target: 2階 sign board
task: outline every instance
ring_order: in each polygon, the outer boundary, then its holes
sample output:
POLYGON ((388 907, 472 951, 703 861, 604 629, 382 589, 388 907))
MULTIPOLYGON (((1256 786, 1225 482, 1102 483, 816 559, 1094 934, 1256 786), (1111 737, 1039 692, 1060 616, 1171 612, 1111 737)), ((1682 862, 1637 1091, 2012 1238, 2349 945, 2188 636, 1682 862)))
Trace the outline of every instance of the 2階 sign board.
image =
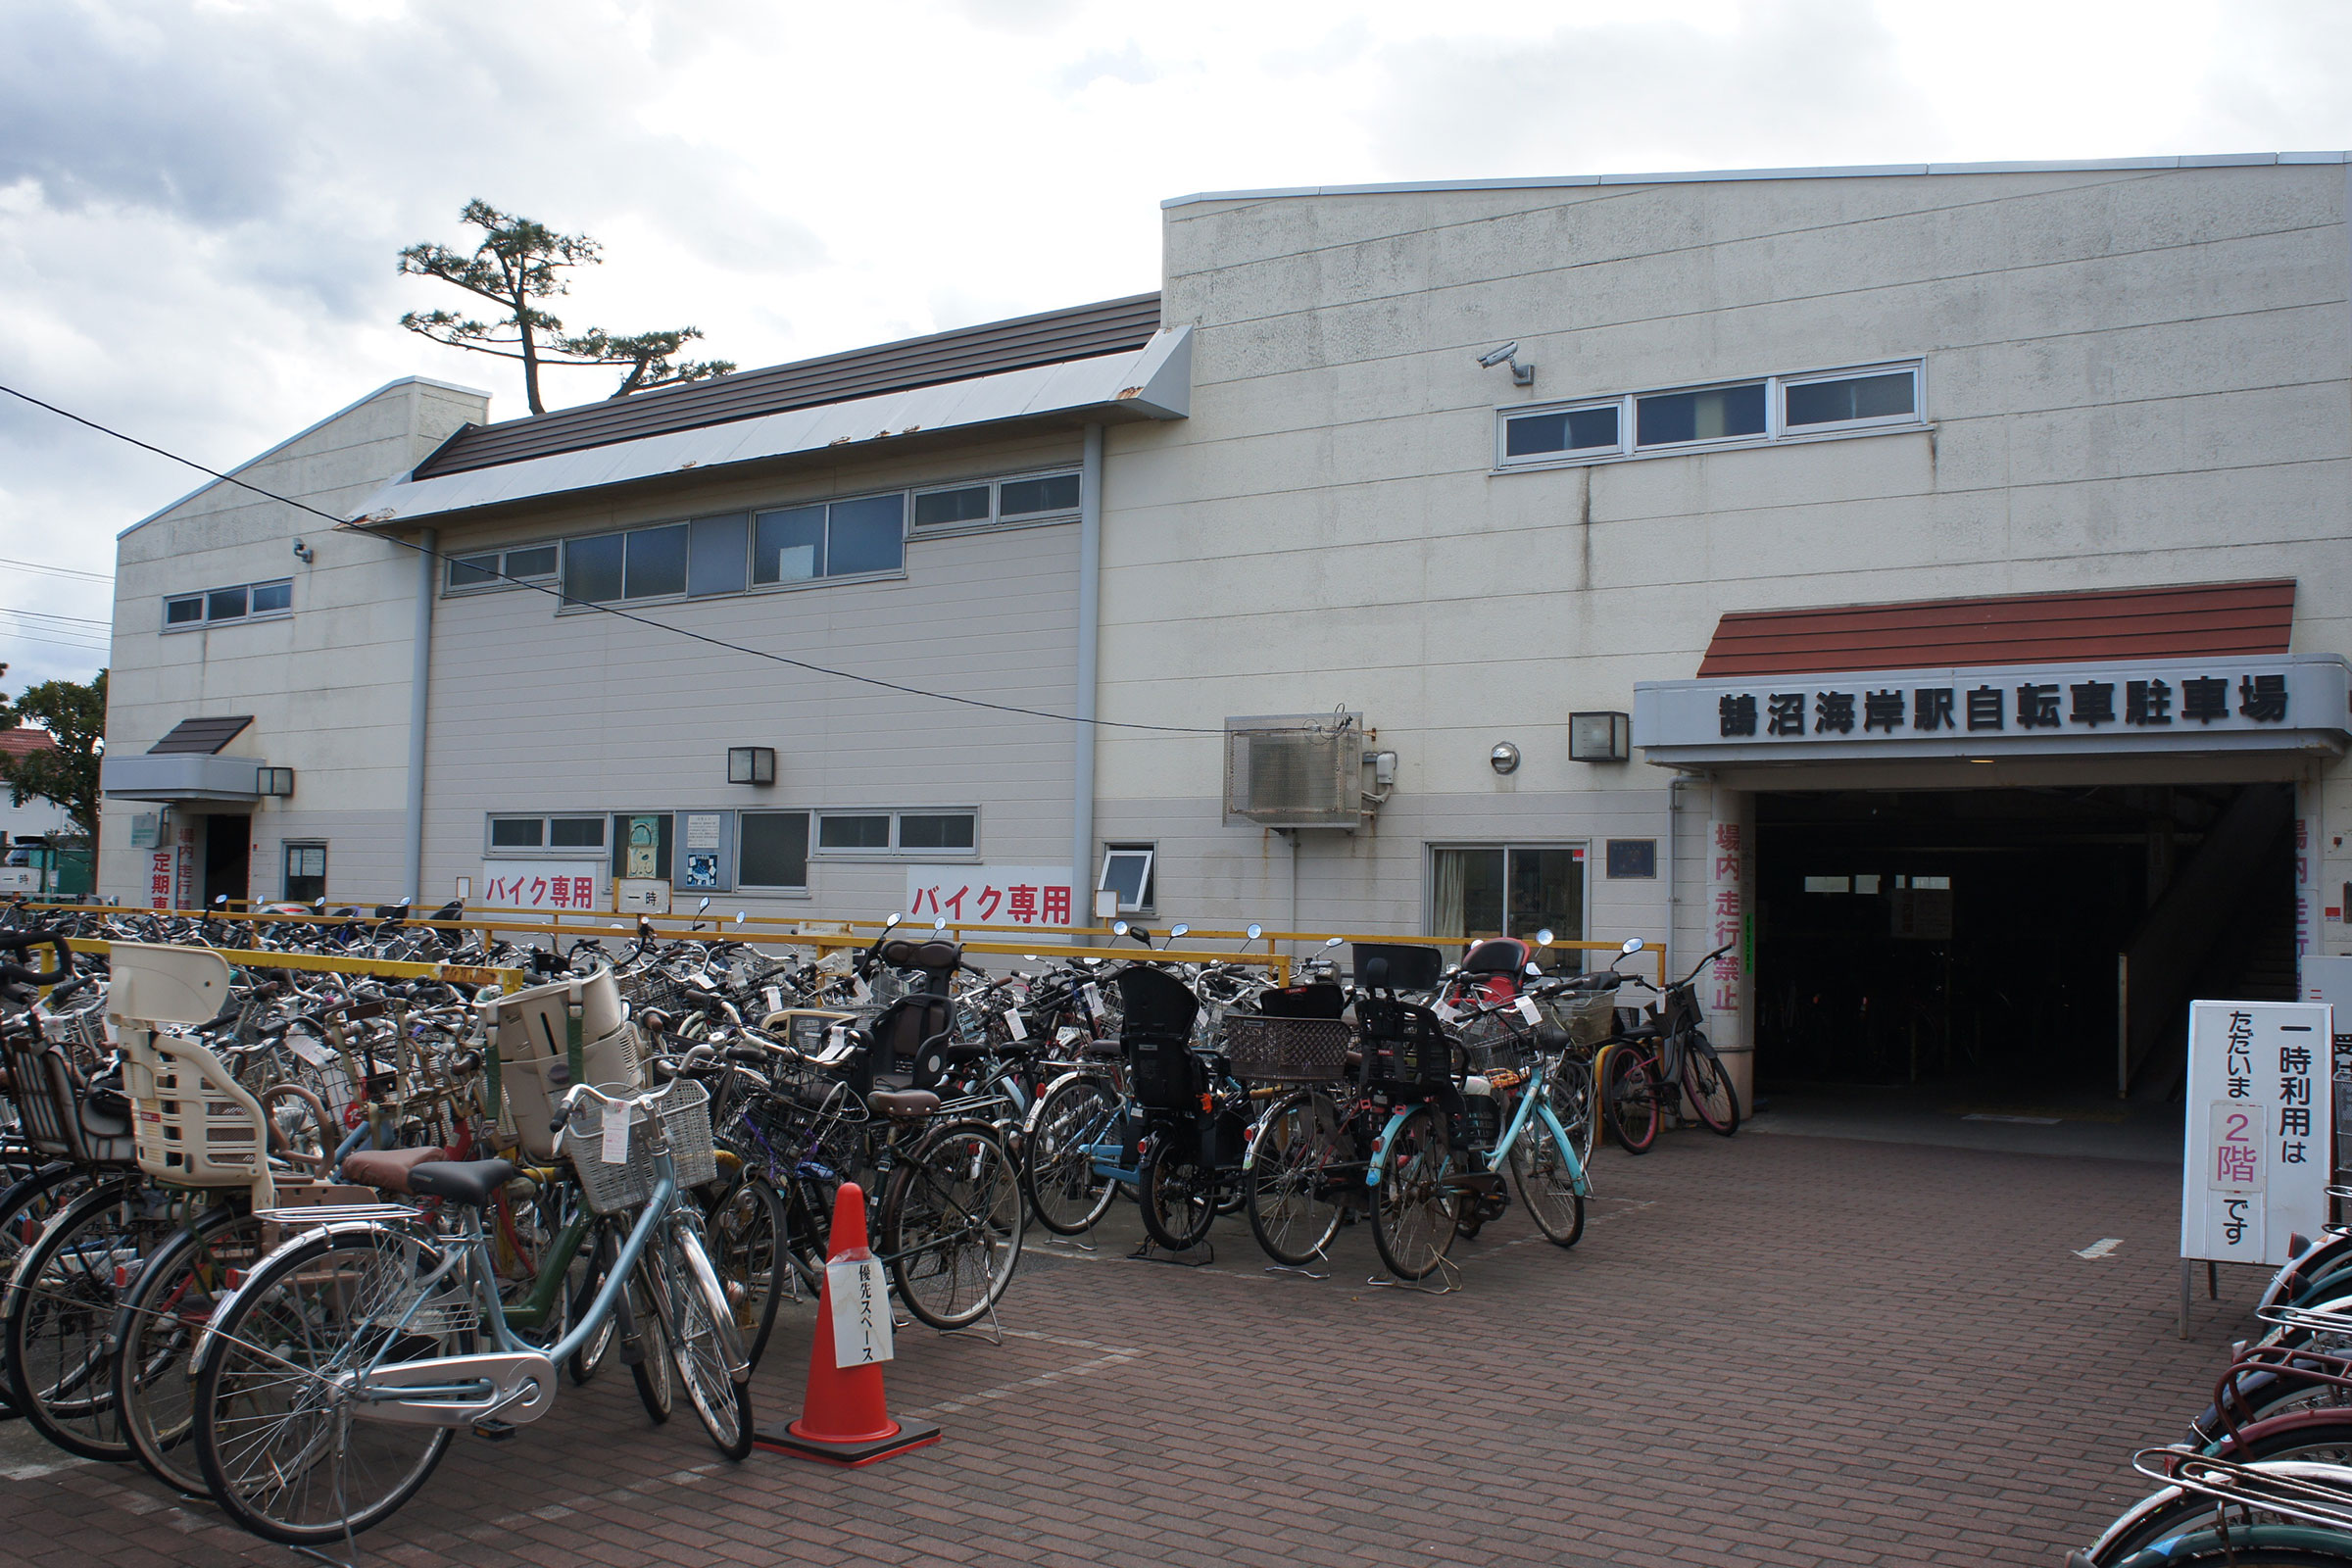
POLYGON ((2191 1007, 2180 1257, 2275 1266, 2285 1261, 2290 1235, 2317 1236, 2326 1221, 2331 1163, 2331 1009, 2310 1003, 2192 1002, 2191 1007))

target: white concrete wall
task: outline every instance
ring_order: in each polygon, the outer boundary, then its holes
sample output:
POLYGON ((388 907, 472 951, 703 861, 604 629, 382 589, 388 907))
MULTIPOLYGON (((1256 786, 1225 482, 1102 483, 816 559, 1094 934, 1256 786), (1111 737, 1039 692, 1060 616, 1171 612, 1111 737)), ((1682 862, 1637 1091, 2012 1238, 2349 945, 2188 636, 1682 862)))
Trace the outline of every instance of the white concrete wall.
MULTIPOLYGON (((1591 840, 1669 836, 1664 769, 1569 761, 1568 712, 1629 709, 1636 679, 1690 677, 1721 613, 1740 610, 2286 576, 2298 579, 2294 649, 2352 653, 2352 458, 2345 168, 2323 166, 1780 180, 1222 200, 1167 211, 1165 321, 1196 328, 1193 417, 1110 431, 1105 487, 1102 715, 1215 727, 1225 715, 1355 708, 1401 760, 1397 792, 1371 834, 1302 834, 1299 922, 1412 931, 1427 919, 1426 844, 1450 839, 1591 840), (1925 358, 1927 431, 1534 472, 1493 473, 1495 408, 1917 357, 1925 358), (1513 337, 1540 373, 1526 392, 1475 357, 1513 337), (1526 754, 1518 773, 1499 779, 1485 759, 1504 739, 1526 754)), ((1100 749, 1100 837, 1159 841, 1162 917, 1202 923, 1289 920, 1289 851, 1254 826, 1218 822, 1219 742, 1108 730, 1100 749)), ((1665 882, 1609 884, 1592 866, 1592 929, 1607 937, 1669 935, 1665 882)), ((1674 947, 1695 957, 1704 918, 1686 906, 1674 947)), ((1686 791, 1688 840, 1709 819, 1705 789, 1686 791)), ((2352 859, 2331 844, 2330 880, 2352 879, 2352 859)))
MULTIPOLYGON (((329 888, 368 897, 394 886, 400 875, 416 556, 396 544, 333 527, 323 518, 218 480, 128 530, 119 540, 107 744, 114 753, 141 753, 184 717, 248 713, 256 720, 227 750, 297 770, 294 797, 262 802, 253 811, 250 882, 256 897, 278 895, 285 839, 329 841, 329 888), (163 601, 170 596, 288 575, 293 581, 291 616, 164 633, 163 601), (292 554, 298 537, 315 553, 307 564, 292 554)), ((408 471, 465 423, 487 419, 488 395, 413 377, 388 385, 234 471, 258 487, 343 516, 390 478, 408 471)), ((129 847, 129 819, 154 804, 109 800, 101 826, 100 892, 146 903, 148 852, 129 847)))

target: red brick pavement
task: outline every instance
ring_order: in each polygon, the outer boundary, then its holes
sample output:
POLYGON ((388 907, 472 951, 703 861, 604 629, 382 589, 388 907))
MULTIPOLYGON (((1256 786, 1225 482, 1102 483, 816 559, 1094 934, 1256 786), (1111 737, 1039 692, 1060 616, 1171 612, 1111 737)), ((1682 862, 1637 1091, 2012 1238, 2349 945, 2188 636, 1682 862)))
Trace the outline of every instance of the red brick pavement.
MULTIPOLYGON (((946 1443, 854 1473, 761 1453, 738 1467, 716 1460, 684 1403, 666 1429, 650 1430, 623 1376, 564 1393, 555 1414, 507 1444, 461 1438, 417 1502, 361 1543, 364 1557, 409 1568, 740 1563, 1217 1564, 1300 1568, 1401 1562, 1609 1565, 2053 1563, 2136 1494, 2128 1450, 2179 1435, 2245 1319, 2207 1311, 2195 1343, 2175 1341, 2177 1178, 2159 1166, 1800 1138, 1681 1134, 1641 1161, 1608 1152, 1596 1173, 1608 1195, 1573 1254, 1550 1249, 1515 1213, 1458 1250, 1462 1290, 1444 1297, 1372 1287, 1368 1234, 1349 1230, 1329 1280, 1269 1275, 1239 1220, 1219 1222, 1217 1265, 1197 1270, 1125 1261, 1111 1237, 1093 1257, 1043 1254, 1009 1294, 1004 1344, 906 1330, 890 1380, 894 1407, 943 1420, 946 1443), (2102 1236, 2124 1244, 2096 1262, 2072 1254, 2102 1236)), ((289 1562, 127 1468, 80 1465, 0 1484, 0 1561, 50 1568, 289 1562)), ((780 1329, 756 1388, 762 1421, 794 1414, 808 1334, 805 1307, 780 1329)))

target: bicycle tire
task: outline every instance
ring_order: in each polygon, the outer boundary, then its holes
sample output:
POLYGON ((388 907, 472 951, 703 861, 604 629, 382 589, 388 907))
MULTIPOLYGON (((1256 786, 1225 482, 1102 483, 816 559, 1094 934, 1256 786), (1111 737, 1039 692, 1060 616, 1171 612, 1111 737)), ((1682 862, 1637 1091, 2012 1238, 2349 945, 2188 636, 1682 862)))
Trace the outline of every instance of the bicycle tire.
POLYGON ((1373 1226, 1375 1246, 1384 1264, 1395 1279, 1410 1282, 1426 1278, 1443 1264, 1459 1230, 1461 1203, 1459 1193, 1449 1185, 1454 1159, 1445 1118, 1425 1103, 1411 1108, 1389 1139, 1377 1185, 1373 1189, 1373 1226))
POLYGON ((1340 1225, 1346 1199, 1335 1187, 1339 1160, 1337 1116, 1326 1098, 1311 1090, 1298 1090, 1275 1102, 1260 1120, 1244 1185, 1249 1225, 1261 1250, 1278 1264, 1302 1268, 1324 1256, 1340 1225))
POLYGON ((1606 1070, 1603 1099, 1611 1135, 1627 1152, 1638 1155, 1647 1152, 1656 1141, 1662 1117, 1654 1078, 1643 1055, 1629 1048, 1613 1053, 1606 1070))
POLYGON ((751 1365, 758 1364, 774 1326, 780 1294, 778 1270, 792 1267, 784 1258, 784 1202, 763 1175, 749 1171, 711 1206, 706 1225, 709 1250, 725 1290, 729 1309, 751 1365))
POLYGON ((898 1166, 885 1188, 878 1228, 893 1287, 909 1312, 928 1325, 944 1331, 970 1326, 991 1311, 1017 1269, 1028 1207, 1011 1154, 992 1125, 977 1121, 956 1121, 931 1131, 898 1166))
POLYGON ((1581 1239, 1587 1219, 1584 1196, 1578 1192, 1547 1126, 1538 1117, 1531 1117, 1511 1149, 1507 1162, 1508 1173, 1522 1203, 1544 1238, 1562 1249, 1571 1248, 1581 1239))
MULTIPOLYGON (((91 1168, 59 1162, 41 1166, 9 1185, 0 1195, 0 1282, 12 1281, 24 1252, 36 1241, 47 1221, 91 1187, 98 1176, 91 1168)), ((0 1414, 14 1414, 16 1407, 8 1393, 9 1384, 5 1364, 5 1340, 0 1338, 0 1414)))
POLYGON ((1697 1120, 1710 1131, 1725 1138, 1735 1135, 1741 1121, 1737 1092, 1717 1053, 1701 1034, 1693 1033, 1684 1043, 1683 1078, 1685 1094, 1697 1120))
MULTIPOLYGON (((616 1245, 609 1223, 600 1223, 590 1244, 581 1250, 584 1267, 575 1260, 575 1267, 581 1267, 581 1276, 573 1291, 569 1311, 573 1322, 583 1322, 616 1256, 616 1245)), ((600 1371, 618 1336, 620 1313, 612 1312, 565 1361, 566 1374, 574 1386, 585 1386, 600 1371)))
POLYGON ((1548 1064, 1545 1071, 1544 1096, 1569 1138, 1581 1168, 1589 1170, 1598 1136, 1599 1121, 1592 1061, 1565 1053, 1548 1064))
POLYGON ((1108 1138, 1119 1116, 1119 1096, 1107 1080, 1090 1075, 1073 1075, 1049 1088, 1028 1116, 1024 1144, 1023 1177, 1032 1211, 1047 1230, 1061 1236, 1082 1236, 1098 1224, 1116 1195, 1114 1183, 1097 1174, 1090 1147, 1108 1138))
POLYGON ((203 1496, 208 1488, 193 1446, 194 1382, 188 1359, 213 1309, 226 1295, 229 1270, 250 1267, 261 1254, 263 1221, 249 1213, 220 1207, 177 1234, 145 1262, 116 1320, 115 1397, 132 1457, 160 1482, 184 1494, 203 1496))
POLYGON ((80 1458, 119 1463, 133 1457, 114 1402, 114 1329, 119 1310, 117 1268, 135 1268, 143 1255, 168 1240, 180 1222, 165 1212, 173 1200, 133 1176, 98 1184, 54 1215, 19 1261, 6 1292, 4 1339, 10 1404, 50 1444, 80 1458))
POLYGON ((662 1284, 650 1276, 647 1262, 642 1256, 615 1305, 616 1315, 622 1315, 620 1344, 643 1408, 656 1426, 665 1425, 674 1409, 673 1349, 666 1332, 663 1308, 656 1297, 662 1284))
POLYGON ((1205 1168, 1197 1147, 1175 1148, 1177 1142, 1194 1143, 1181 1135, 1173 1141, 1164 1130, 1155 1136, 1139 1171, 1139 1203, 1145 1228, 1154 1244, 1169 1251, 1184 1251, 1204 1241, 1215 1221, 1217 1207, 1214 1174, 1205 1168))
POLYGON ((733 1323, 727 1295, 699 1231, 688 1223, 671 1231, 667 1268, 671 1321, 667 1326, 677 1378, 711 1443, 724 1457, 738 1462, 750 1453, 754 1439, 746 1349, 733 1323))
MULTIPOLYGON (((285 1545, 321 1545, 373 1528, 415 1496, 436 1469, 454 1434, 447 1428, 381 1422, 343 1423, 326 1400, 302 1401, 329 1367, 340 1370, 349 1348, 368 1332, 382 1333, 374 1313, 392 1304, 405 1305, 405 1293, 445 1257, 438 1245, 412 1232, 383 1229, 317 1233, 271 1253, 228 1299, 204 1338, 194 1409, 194 1439, 207 1486, 222 1511, 248 1532, 285 1545)), ((377 1343, 376 1363, 472 1352, 481 1337, 455 1308, 430 1333, 413 1331, 377 1343)), ((470 1296, 449 1293, 470 1308, 470 1296)))

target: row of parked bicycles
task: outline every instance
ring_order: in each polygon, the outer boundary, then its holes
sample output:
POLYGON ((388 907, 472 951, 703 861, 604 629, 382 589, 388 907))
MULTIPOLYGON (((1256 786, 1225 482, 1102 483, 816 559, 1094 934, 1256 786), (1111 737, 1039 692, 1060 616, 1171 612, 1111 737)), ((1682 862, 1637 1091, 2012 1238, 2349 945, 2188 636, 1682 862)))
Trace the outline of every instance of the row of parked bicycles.
MULTIPOLYGON (((2236 1568, 2338 1568, 2352 1561, 2352 1227, 2331 1227, 2319 1239, 2291 1238, 2289 1260, 2275 1273, 2256 1309, 2267 1330, 2257 1341, 2235 1345, 2207 1407, 2190 1422, 2182 1442, 2134 1453, 2132 1466, 2158 1488, 2116 1521, 2089 1549, 2069 1554, 2070 1568, 2176 1568, 2180 1565, 2232 1565, 2236 1568)), ((2352 1201, 2352 1189, 2329 1189, 2331 1197, 2352 1201)))
POLYGON ((663 941, 645 926, 548 949, 514 947, 392 909, 294 924, 266 939, 236 921, 0 909, 0 1034, 15 1123, 0 1146, 0 1393, 17 1415, 75 1455, 138 1464, 271 1541, 317 1547, 387 1519, 423 1487, 458 1432, 501 1440, 548 1412, 562 1389, 622 1366, 657 1424, 684 1399, 720 1452, 740 1459, 754 1439, 748 1383, 785 1301, 817 1294, 835 1196, 855 1180, 898 1304, 946 1332, 989 1323, 1017 1269, 1027 1225, 1083 1236, 1125 1195, 1156 1247, 1182 1254, 1236 1210, 1276 1264, 1308 1266, 1360 1219, 1395 1278, 1419 1281, 1514 1200, 1562 1248, 1582 1235, 1592 1151, 1603 1126, 1638 1153, 1673 1114, 1729 1134, 1740 1107, 1704 1032, 1690 977, 1629 1005, 1625 971, 1544 973, 1548 935, 1479 943, 1454 966, 1424 946, 1358 943, 1343 977, 1334 945, 1282 987, 1247 963, 1173 963, 1138 929, 1134 958, 1034 958, 1024 973, 983 973, 940 928, 902 935, 896 916, 863 951, 820 962, 763 952, 716 928, 663 941), (311 954, 377 959, 375 976, 301 966, 311 954), (482 967, 521 971, 521 986, 464 985, 482 967))

